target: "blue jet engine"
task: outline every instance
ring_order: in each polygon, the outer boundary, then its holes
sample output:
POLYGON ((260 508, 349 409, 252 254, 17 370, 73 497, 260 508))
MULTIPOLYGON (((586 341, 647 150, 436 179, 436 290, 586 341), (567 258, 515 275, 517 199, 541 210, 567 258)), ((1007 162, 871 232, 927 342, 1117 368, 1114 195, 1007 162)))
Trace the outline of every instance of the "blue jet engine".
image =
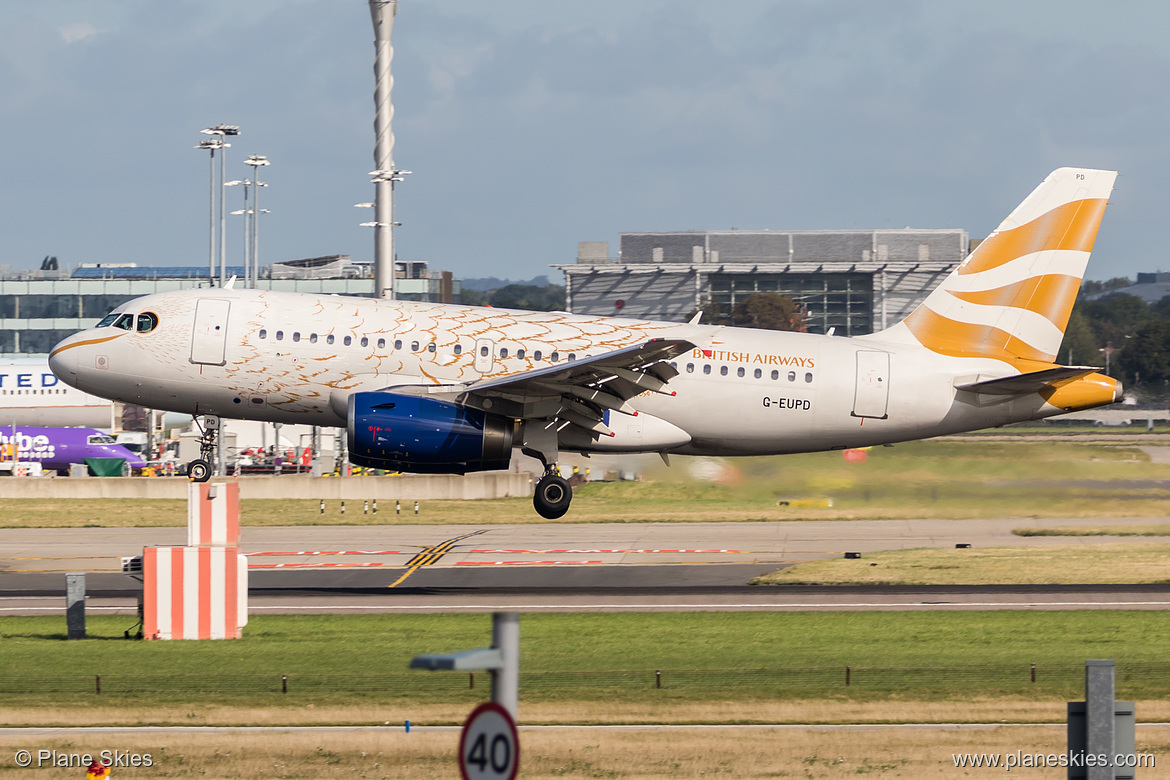
POLYGON ((436 399, 385 392, 363 392, 350 395, 348 409, 348 438, 349 460, 357 466, 420 473, 464 473, 474 471, 507 469, 512 453, 514 426, 512 419, 436 399))

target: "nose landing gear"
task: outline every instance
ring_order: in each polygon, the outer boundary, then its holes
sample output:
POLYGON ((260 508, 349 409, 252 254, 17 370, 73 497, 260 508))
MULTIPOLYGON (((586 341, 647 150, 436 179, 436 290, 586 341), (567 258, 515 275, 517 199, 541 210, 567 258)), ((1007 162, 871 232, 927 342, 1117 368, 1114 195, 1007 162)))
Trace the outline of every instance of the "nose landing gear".
POLYGON ((221 430, 221 422, 219 416, 209 415, 204 415, 199 441, 200 451, 200 458, 190 461, 187 466, 187 472, 190 480, 196 482, 205 482, 209 480, 213 472, 213 468, 211 464, 215 462, 215 456, 221 430))

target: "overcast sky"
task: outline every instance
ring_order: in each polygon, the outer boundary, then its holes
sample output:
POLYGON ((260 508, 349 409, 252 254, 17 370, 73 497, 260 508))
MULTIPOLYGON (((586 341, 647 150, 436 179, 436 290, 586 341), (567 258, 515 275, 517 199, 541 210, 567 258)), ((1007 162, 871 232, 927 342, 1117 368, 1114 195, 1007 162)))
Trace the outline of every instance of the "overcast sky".
MULTIPOLYGON (((398 256, 471 277, 529 278, 575 259, 578 240, 609 240, 614 255, 621 231, 709 229, 962 228, 983 237, 1052 169, 1066 165, 1121 171, 1087 276, 1099 279, 1169 268, 1165 223, 1170 125, 1170 5, 1160 0, 915 1, 603 0, 567 3, 544 0, 400 0, 394 27, 395 163, 414 172, 397 190, 398 256)), ((339 253, 372 260, 371 212, 352 205, 373 199, 373 33, 367 3, 359 0, 0 0, 0 117, 5 147, 0 162, 0 265, 31 269, 52 253, 66 266, 88 261, 193 266, 208 262, 208 154, 194 149, 202 128, 222 122, 242 126, 228 156, 229 178, 245 177, 244 155, 268 155, 260 252, 264 262, 339 253)), ((241 217, 229 217, 229 262, 242 262, 241 217)), ((242 208, 242 194, 235 188, 227 206, 242 208)))

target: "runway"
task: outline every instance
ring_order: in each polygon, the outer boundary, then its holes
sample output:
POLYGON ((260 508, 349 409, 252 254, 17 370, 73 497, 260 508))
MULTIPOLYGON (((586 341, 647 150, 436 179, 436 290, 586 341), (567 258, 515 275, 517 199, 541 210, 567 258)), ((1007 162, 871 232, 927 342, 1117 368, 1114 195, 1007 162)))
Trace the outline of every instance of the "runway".
MULTIPOLYGON (((1102 523, 1065 518, 1045 520, 948 520, 650 524, 542 524, 495 526, 325 526, 244 529, 242 550, 250 557, 250 614, 477 612, 496 611, 729 611, 998 609, 1170 609, 1170 586, 900 587, 750 587, 750 578, 803 561, 880 550, 970 544, 977 547, 1095 544, 1117 540, 1110 537, 1017 537, 1012 528, 1102 523)), ((143 546, 184 544, 186 529, 81 529, 0 529, 0 615, 62 614, 65 571, 87 571, 88 609, 93 614, 135 614, 138 583, 120 572, 120 557, 139 554, 143 546)), ((1118 517, 1118 524, 1141 521, 1118 517)))

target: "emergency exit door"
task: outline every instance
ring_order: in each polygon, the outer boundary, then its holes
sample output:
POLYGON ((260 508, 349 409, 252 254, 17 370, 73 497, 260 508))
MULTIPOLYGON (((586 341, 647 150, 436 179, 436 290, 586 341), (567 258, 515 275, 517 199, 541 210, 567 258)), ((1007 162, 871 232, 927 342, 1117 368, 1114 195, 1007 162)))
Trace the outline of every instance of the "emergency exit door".
POLYGON ((889 384, 889 353, 881 351, 857 351, 856 356, 856 379, 855 400, 852 414, 857 417, 887 419, 889 384))

